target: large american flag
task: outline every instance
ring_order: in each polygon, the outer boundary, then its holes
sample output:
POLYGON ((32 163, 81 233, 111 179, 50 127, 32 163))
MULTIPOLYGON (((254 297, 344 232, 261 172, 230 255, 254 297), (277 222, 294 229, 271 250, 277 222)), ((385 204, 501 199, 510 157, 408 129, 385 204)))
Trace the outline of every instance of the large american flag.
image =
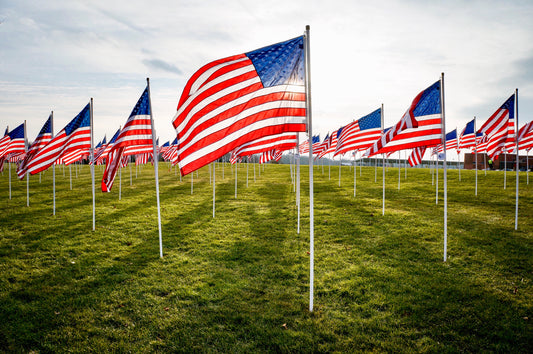
POLYGON ((304 80, 304 64, 303 35, 293 39, 249 52, 214 61, 201 68, 189 79, 180 98, 176 114, 172 121, 178 137, 178 157, 181 174, 185 175, 216 160, 240 146, 263 136, 279 134, 286 132, 302 132, 306 130, 306 102, 304 80))
POLYGON ((441 99, 440 94, 441 86, 439 80, 418 94, 412 102, 410 107, 398 123, 393 127, 382 135, 364 154, 364 156, 372 156, 377 154, 391 152, 423 146, 435 146, 442 142, 442 126, 441 99))
POLYGON ((64 155, 76 150, 90 149, 91 145, 90 106, 89 102, 73 120, 66 125, 63 129, 32 157, 27 166, 27 171, 32 175, 47 169, 58 160, 64 157, 64 155))
POLYGON ((52 138, 52 115, 50 115, 38 134, 36 138, 29 148, 24 159, 17 169, 17 173, 18 177, 22 180, 27 172, 27 167, 28 163, 31 159, 36 153, 50 142, 52 138))
POLYGON ((365 150, 371 146, 381 135, 381 108, 378 108, 377 110, 347 125, 343 128, 338 140, 336 150, 334 156, 351 151, 365 150))
POLYGON ((108 153, 106 167, 102 179, 101 186, 102 192, 110 192, 117 172, 122 160, 122 156, 127 156, 136 153, 135 147, 139 146, 143 147, 148 146, 152 146, 152 152, 153 154, 151 116, 149 94, 149 87, 147 86, 131 113, 124 127, 120 132, 116 140, 108 153), (130 152, 125 151, 130 148, 130 152))
POLYGON ((515 95, 513 94, 505 101, 503 105, 494 112, 482 126, 478 131, 484 134, 486 137, 487 144, 486 151, 489 156, 494 159, 501 153, 507 141, 510 122, 510 119, 514 119, 514 113, 515 95))

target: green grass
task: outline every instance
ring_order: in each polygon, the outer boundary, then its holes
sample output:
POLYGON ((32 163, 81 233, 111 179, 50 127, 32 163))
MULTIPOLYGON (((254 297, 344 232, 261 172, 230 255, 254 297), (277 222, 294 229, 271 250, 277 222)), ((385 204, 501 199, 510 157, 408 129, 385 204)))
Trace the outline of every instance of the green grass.
POLYGON ((357 197, 353 197, 353 170, 343 166, 341 187, 338 183, 338 166, 332 167, 330 181, 327 168, 315 167, 315 310, 309 313, 309 229, 308 166, 302 166, 301 234, 297 234, 297 207, 288 165, 267 165, 254 182, 252 165, 246 187, 246 168, 240 165, 237 200, 234 195, 234 180, 228 165, 216 175, 216 218, 212 218, 212 189, 207 168, 200 170, 191 196, 190 175, 181 181, 165 164, 159 168, 164 258, 160 260, 153 167, 144 165, 130 187, 129 169, 123 170, 121 201, 118 197, 118 176, 111 194, 98 192, 102 171, 97 166, 96 231, 92 231, 92 210, 89 168, 83 166, 70 191, 68 171, 56 170, 57 212, 52 216, 52 171, 30 177, 30 207, 26 207, 26 182, 15 180, 13 170, 12 199, 8 198, 7 166, 0 180, 0 351, 9 352, 478 352, 530 352, 533 345, 533 183, 527 186, 525 172, 521 177, 519 228, 514 231, 515 173, 507 173, 507 189, 503 190, 503 171, 479 172, 478 196, 474 195, 474 171, 461 171, 462 181, 458 181, 458 170, 448 170, 448 260, 443 263, 443 227, 442 170, 439 181, 441 189, 439 204, 435 203, 435 187, 428 169, 409 169, 398 191, 398 169, 387 169, 386 208, 382 217, 381 168, 376 183, 372 166, 357 171, 357 197))

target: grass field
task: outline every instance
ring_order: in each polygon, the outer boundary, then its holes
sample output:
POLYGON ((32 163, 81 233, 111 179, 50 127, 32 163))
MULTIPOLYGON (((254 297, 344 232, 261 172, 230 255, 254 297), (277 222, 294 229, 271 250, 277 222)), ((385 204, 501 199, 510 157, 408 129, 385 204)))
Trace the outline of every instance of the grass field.
POLYGON ((353 169, 343 167, 339 187, 338 166, 332 167, 330 180, 327 167, 315 167, 315 310, 309 313, 309 229, 308 166, 302 166, 302 194, 301 233, 297 234, 297 207, 288 165, 267 165, 260 175, 249 165, 249 181, 246 187, 246 166, 239 166, 237 199, 230 165, 216 171, 216 218, 212 217, 212 188, 207 167, 195 174, 193 195, 189 175, 182 180, 164 164, 160 168, 160 187, 164 259, 159 257, 156 198, 153 168, 148 164, 136 175, 134 166, 131 187, 129 168, 123 169, 121 201, 118 194, 118 176, 111 194, 99 193, 102 169, 96 168, 96 231, 92 231, 92 209, 89 168, 83 165, 70 185, 68 168, 56 170, 56 215, 52 216, 52 171, 30 177, 30 206, 26 208, 26 182, 17 181, 12 170, 12 200, 8 198, 8 169, 0 177, 0 351, 7 352, 468 352, 531 352, 533 343, 533 183, 527 186, 525 172, 521 177, 519 228, 514 230, 515 200, 515 173, 507 172, 507 188, 503 190, 503 171, 480 172, 478 197, 474 195, 474 171, 456 171, 448 170, 448 260, 443 263, 443 209, 442 188, 438 205, 429 169, 401 170, 401 186, 398 190, 398 169, 389 167, 386 180, 386 210, 382 217, 381 168, 376 183, 372 166, 357 170, 357 194, 354 198, 353 169))

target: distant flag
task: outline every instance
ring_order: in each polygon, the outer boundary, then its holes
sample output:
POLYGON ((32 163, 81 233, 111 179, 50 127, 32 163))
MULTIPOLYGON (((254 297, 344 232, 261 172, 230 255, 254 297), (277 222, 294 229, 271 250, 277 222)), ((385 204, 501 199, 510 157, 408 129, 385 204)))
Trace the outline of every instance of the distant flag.
MULTIPOLYGON (((304 154, 309 153, 309 141, 310 140, 306 139, 305 140, 299 147, 299 153, 300 155, 304 154)), ((315 144, 320 143, 320 137, 318 134, 317 136, 313 136, 312 141, 313 149, 313 153, 315 150, 315 144)))
POLYGON ((459 149, 470 149, 474 148, 476 144, 475 137, 475 117, 474 119, 467 123, 467 124, 463 130, 460 135, 459 142, 459 149))
POLYGON ((27 171, 32 175, 45 170, 66 154, 79 149, 89 149, 91 145, 90 108, 90 102, 82 110, 74 119, 70 122, 52 139, 31 158, 27 164, 27 171))
POLYGON ((282 152, 278 150, 274 149, 273 150, 265 151, 261 154, 260 159, 260 164, 263 164, 269 161, 273 160, 278 161, 280 160, 282 156, 282 152))
POLYGON ((117 172, 123 157, 134 153, 125 153, 127 148, 139 146, 152 146, 152 155, 153 153, 153 146, 150 107, 148 85, 138 101, 130 115, 124 127, 120 132, 109 153, 107 159, 106 167, 102 179, 101 186, 102 192, 110 192, 117 172))
POLYGON ((533 121, 531 121, 520 128, 518 136, 519 145, 519 149, 522 150, 528 150, 532 148, 533 146, 533 121))
POLYGON ((411 167, 418 166, 421 162, 426 150, 426 147, 417 147, 415 148, 414 148, 411 154, 408 159, 408 161, 411 167))
MULTIPOLYGON (((314 142, 313 147, 313 155, 317 155, 328 149, 331 142, 329 132, 321 143, 316 143, 316 147, 314 142)), ((308 150, 307 153, 309 152, 308 150)))
POLYGON ((36 138, 29 148, 24 159, 17 169, 17 173, 18 177, 22 180, 27 172, 28 163, 36 153, 50 142, 52 138, 52 115, 50 115, 38 134, 36 138))
POLYGON ((107 157, 120 133, 121 129, 119 128, 108 143, 106 144, 104 148, 99 151, 97 155, 95 152, 95 161, 96 165, 98 165, 103 164, 107 157))
POLYGON ((510 119, 514 119, 514 111, 515 95, 513 94, 505 101, 503 105, 494 112, 492 116, 487 119, 487 120, 478 131, 482 133, 486 136, 487 144, 486 151, 489 156, 494 159, 501 153, 507 141, 510 119))
POLYGON ((0 158, 7 158, 11 156, 15 156, 21 154, 25 152, 25 144, 24 123, 23 123, 8 133, 2 140, 6 139, 3 144, 3 148, 0 152, 0 158))
POLYGON ((338 139, 342 131, 342 128, 339 128, 338 130, 332 133, 329 137, 328 143, 327 144, 327 148, 318 153, 317 158, 321 158, 330 153, 334 153, 336 150, 338 139))
MULTIPOLYGON (((446 134, 446 149, 447 151, 453 149, 459 150, 458 149, 457 131, 455 128, 454 130, 446 134)), ((444 152, 444 148, 442 144, 439 144, 438 147, 437 151, 440 153, 444 152)))
POLYGON ((293 133, 283 133, 282 134, 266 136, 250 142, 244 144, 239 147, 234 151, 237 156, 248 156, 261 153, 272 150, 283 151, 291 149, 296 147, 298 139, 297 137, 297 133, 293 133))
POLYGON ((377 110, 347 125, 343 128, 339 138, 334 156, 345 153, 349 151, 365 150, 371 146, 381 135, 381 108, 378 108, 377 110))
POLYGON ((279 134, 286 132, 302 132, 306 130, 306 99, 304 81, 304 36, 293 39, 249 52, 214 61, 201 68, 189 79, 180 98, 177 112, 172 122, 178 137, 178 156, 181 174, 185 175, 216 160, 240 146, 263 136, 279 134))
POLYGON ((418 94, 412 102, 410 107, 398 123, 394 127, 384 134, 364 153, 364 156, 372 156, 376 154, 391 152, 423 146, 435 146, 442 142, 442 121, 440 87, 440 80, 418 94))

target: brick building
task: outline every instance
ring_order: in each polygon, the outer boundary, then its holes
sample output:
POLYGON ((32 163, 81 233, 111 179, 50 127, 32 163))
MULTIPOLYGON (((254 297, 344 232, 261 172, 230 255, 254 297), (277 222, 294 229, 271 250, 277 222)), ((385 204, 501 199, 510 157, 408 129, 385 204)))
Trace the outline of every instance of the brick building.
MULTIPOLYGON (((471 153, 464 153, 464 169, 474 169, 476 165, 478 169, 488 169, 489 167, 488 163, 489 159, 488 155, 484 154, 477 154, 477 164, 475 158, 475 154, 471 153)), ((509 170, 514 170, 515 166, 516 154, 500 154, 498 158, 493 161, 493 169, 498 170, 502 170, 506 168, 509 170)), ((527 166, 527 160, 529 157, 529 166, 530 170, 533 170, 533 156, 527 156, 519 155, 519 166, 520 170, 526 170, 527 166)))

